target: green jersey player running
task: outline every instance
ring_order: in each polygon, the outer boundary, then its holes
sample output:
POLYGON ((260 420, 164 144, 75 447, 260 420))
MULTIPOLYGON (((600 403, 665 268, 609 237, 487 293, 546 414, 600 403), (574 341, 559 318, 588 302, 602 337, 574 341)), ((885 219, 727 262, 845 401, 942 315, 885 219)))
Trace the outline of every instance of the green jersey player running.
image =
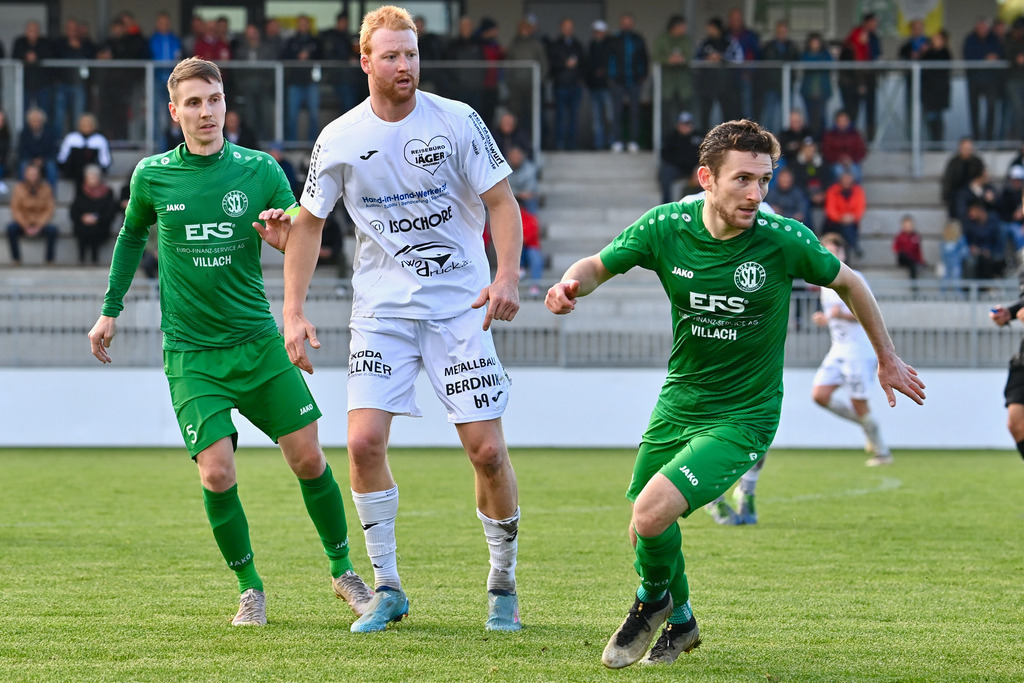
POLYGON ((874 298, 862 280, 819 244, 812 232, 801 223, 758 210, 780 154, 779 141, 757 123, 745 120, 722 123, 709 132, 700 148, 698 178, 707 195, 703 201, 667 204, 651 209, 599 253, 576 262, 547 293, 545 303, 554 314, 570 314, 579 300, 615 275, 639 266, 656 272, 672 304, 673 343, 668 374, 639 449, 627 495, 633 506, 630 531, 640 583, 632 609, 605 649, 601 661, 610 668, 623 668, 643 658, 660 625, 668 622, 644 662, 669 663, 700 644, 699 630, 691 609, 678 521, 716 498, 765 455, 778 426, 783 395, 782 375, 792 282, 796 278, 834 289, 858 316, 879 359, 878 377, 892 407, 897 390, 921 405, 924 399, 924 383, 896 354, 874 298))
POLYGON ((340 490, 319 446, 316 421, 321 415, 299 370, 291 364, 264 292, 260 256, 262 239, 283 250, 287 236, 255 221, 261 212, 269 207, 294 205, 294 197, 280 166, 267 154, 237 146, 224 139, 225 98, 221 73, 215 64, 195 57, 180 61, 168 79, 170 117, 180 123, 186 141, 172 151, 144 159, 133 172, 124 224, 116 242, 102 314, 89 334, 92 352, 104 365, 112 361, 108 352, 125 294, 139 265, 151 225, 157 228, 164 360, 173 405, 185 445, 198 467, 205 507, 219 550, 237 577, 241 598, 234 626, 266 624, 265 588, 255 567, 247 520, 238 496, 234 459, 237 435, 229 413, 234 407, 280 446, 285 459, 298 478, 303 500, 329 558, 333 589, 360 615, 374 595, 353 569, 349 556, 347 523, 340 490))

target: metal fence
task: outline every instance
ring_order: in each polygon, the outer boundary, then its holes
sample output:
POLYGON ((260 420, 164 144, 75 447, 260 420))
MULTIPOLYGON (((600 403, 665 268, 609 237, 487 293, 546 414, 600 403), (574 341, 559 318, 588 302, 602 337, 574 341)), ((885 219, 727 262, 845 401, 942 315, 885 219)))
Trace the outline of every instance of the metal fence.
MULTIPOLYGON (((656 287, 610 282, 568 316, 552 316, 538 300, 525 300, 516 321, 492 326, 502 361, 511 366, 600 367, 664 367, 671 348, 670 311, 664 293, 656 287)), ((1015 280, 943 282, 923 279, 913 291, 905 281, 871 283, 899 354, 909 363, 925 367, 984 368, 1003 367, 1020 344, 1021 330, 1014 325, 999 329, 987 318, 990 307, 1018 299, 1015 280)), ((102 291, 81 292, 56 280, 44 286, 0 282, 0 367, 71 367, 96 365, 86 338, 102 304, 102 291)), ((159 293, 154 283, 139 282, 128 292, 111 353, 116 367, 162 365, 159 293)), ((347 363, 349 335, 347 325, 351 302, 345 281, 315 280, 306 305, 307 316, 316 326, 323 347, 313 353, 319 367, 344 367, 347 363)), ((830 347, 828 331, 812 324, 811 317, 817 306, 817 292, 798 288, 793 295, 785 363, 791 367, 815 367, 830 347)), ((279 316, 284 291, 280 282, 268 282, 267 289, 273 311, 279 316)))
MULTIPOLYGON (((877 116, 869 144, 875 149, 911 151, 913 175, 920 175, 924 150, 952 150, 960 137, 973 132, 968 107, 974 93, 967 85, 973 77, 993 76, 1003 83, 1007 65, 980 61, 925 62, 892 60, 872 62, 750 62, 737 65, 694 63, 685 68, 697 85, 709 79, 732 84, 743 104, 738 114, 759 119, 774 130, 784 129, 790 108, 805 106, 799 90, 804 76, 827 71, 832 95, 825 105, 826 120, 844 105, 841 84, 844 75, 868 77, 876 94, 877 116), (952 94, 941 139, 931 140, 923 123, 922 78, 927 73, 949 79, 952 94)), ((53 84, 46 93, 51 115, 65 112, 57 126, 62 133, 72 124, 75 101, 100 116, 101 127, 116 147, 136 149, 140 154, 161 151, 167 118, 165 79, 174 63, 137 60, 44 60, 41 68, 53 84)), ((365 95, 366 79, 359 67, 343 62, 227 61, 223 63, 229 107, 239 110, 263 142, 280 141, 290 148, 309 148, 308 113, 297 104, 310 95, 297 90, 309 83, 315 92, 315 132, 365 95)), ((551 147, 556 108, 554 91, 537 63, 528 61, 423 62, 421 88, 472 103, 492 126, 494 104, 515 111, 531 134, 535 151, 551 147)), ((700 98, 706 89, 696 86, 694 98, 684 103, 664 99, 663 81, 674 76, 655 63, 642 96, 644 143, 657 150, 664 132, 670 128, 680 106, 699 114, 704 108, 700 98)), ((976 141, 981 148, 1017 147, 1024 134, 1024 112, 1014 111, 1012 103, 1021 98, 1014 81, 988 103, 995 110, 981 113, 995 121, 991 138, 976 141)), ((23 87, 24 64, 17 60, 0 58, 0 101, 12 120, 14 131, 22 130, 26 92, 23 87)), ((589 97, 583 97, 577 115, 580 140, 584 146, 590 141, 591 117, 589 97)), ((697 125, 707 128, 721 120, 722 109, 717 103, 697 125)))

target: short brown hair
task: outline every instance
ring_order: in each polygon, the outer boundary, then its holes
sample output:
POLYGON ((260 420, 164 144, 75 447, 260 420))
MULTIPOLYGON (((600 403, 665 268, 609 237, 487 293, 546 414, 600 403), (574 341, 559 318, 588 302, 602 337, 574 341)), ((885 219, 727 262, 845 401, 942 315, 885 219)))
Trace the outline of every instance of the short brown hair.
POLYGON ((410 30, 417 34, 415 23, 407 10, 396 6, 385 5, 365 15, 361 24, 359 45, 361 54, 369 56, 371 52, 370 43, 373 34, 379 29, 398 31, 410 30))
POLYGON ((699 165, 707 167, 713 175, 717 175, 727 153, 732 150, 745 152, 770 155, 773 170, 781 155, 781 147, 775 136, 765 128, 753 121, 745 119, 722 122, 708 132, 699 148, 699 165))
POLYGON ((214 63, 198 57, 189 57, 179 62, 173 70, 167 81, 167 87, 171 100, 174 101, 179 84, 184 81, 194 79, 201 79, 208 83, 224 83, 219 67, 214 63))
POLYGON ((820 242, 823 246, 827 247, 831 245, 839 249, 845 250, 847 246, 846 240, 837 232, 827 232, 821 237, 820 242))

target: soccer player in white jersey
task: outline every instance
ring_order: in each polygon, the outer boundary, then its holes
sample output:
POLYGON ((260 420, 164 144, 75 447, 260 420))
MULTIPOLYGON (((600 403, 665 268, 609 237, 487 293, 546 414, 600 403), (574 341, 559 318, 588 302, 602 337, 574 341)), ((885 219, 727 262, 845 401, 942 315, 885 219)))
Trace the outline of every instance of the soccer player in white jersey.
MULTIPOLYGON (((819 405, 842 418, 858 424, 864 431, 867 450, 873 455, 865 462, 869 466, 891 465, 893 458, 871 413, 868 401, 868 388, 873 385, 877 369, 877 359, 867 334, 851 310, 833 290, 823 287, 820 294, 821 311, 815 312, 812 318, 815 325, 829 327, 832 345, 815 374, 812 384, 812 398, 819 405), (845 386, 849 394, 849 400, 840 399, 834 391, 845 386)), ((846 261, 846 241, 837 233, 826 233, 821 240, 822 244, 842 261, 846 261)))
POLYGON ((492 320, 511 321, 519 309, 518 283, 523 233, 519 209, 506 179, 511 172, 480 116, 468 105, 418 91, 419 59, 415 26, 407 10, 387 5, 365 15, 360 32, 361 67, 368 76, 370 97, 327 126, 315 144, 298 216, 290 221, 278 210, 263 212, 268 225, 288 232, 284 271, 285 297, 283 312, 286 345, 293 363, 312 373, 304 342, 319 347, 314 326, 305 317, 303 306, 316 261, 324 219, 341 198, 356 226, 357 244, 352 277, 353 297, 348 393, 348 446, 353 494, 375 572, 376 595, 367 612, 351 626, 354 632, 380 631, 407 614, 409 605, 397 571, 395 526, 399 492, 389 467, 386 448, 394 415, 420 416, 413 385, 421 367, 426 371, 474 467, 477 511, 490 553, 487 629, 506 632, 520 629, 515 577, 519 515, 517 485, 500 422, 509 396, 510 381, 497 356, 489 329, 492 320), (498 262, 493 282, 483 246, 486 210, 498 262))

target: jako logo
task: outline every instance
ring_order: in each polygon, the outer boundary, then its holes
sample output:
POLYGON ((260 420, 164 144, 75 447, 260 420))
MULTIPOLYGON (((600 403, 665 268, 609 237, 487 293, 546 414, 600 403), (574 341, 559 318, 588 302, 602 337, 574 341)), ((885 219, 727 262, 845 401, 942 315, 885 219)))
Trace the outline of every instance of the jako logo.
POLYGON ((183 211, 185 208, 185 204, 180 203, 178 204, 170 204, 166 205, 166 211, 183 211))
POLYGON ((697 478, 690 470, 687 466, 682 466, 684 467, 680 467, 680 471, 684 474, 692 486, 697 486, 699 482, 697 478))
POLYGON ((207 240, 212 237, 219 238, 230 238, 233 234, 233 223, 227 222, 221 223, 209 223, 185 225, 186 237, 187 240, 207 240))
POLYGON ((300 409, 300 416, 305 414, 313 410, 313 404, 311 403, 312 404, 308 404, 300 409))
POLYGON ((693 271, 677 267, 673 267, 672 275, 675 275, 690 279, 694 278, 694 273, 693 271))
POLYGON ((690 292, 690 304, 691 308, 714 313, 721 311, 736 313, 742 313, 745 309, 746 300, 741 297, 727 297, 723 295, 709 295, 704 293, 694 292, 690 292))

